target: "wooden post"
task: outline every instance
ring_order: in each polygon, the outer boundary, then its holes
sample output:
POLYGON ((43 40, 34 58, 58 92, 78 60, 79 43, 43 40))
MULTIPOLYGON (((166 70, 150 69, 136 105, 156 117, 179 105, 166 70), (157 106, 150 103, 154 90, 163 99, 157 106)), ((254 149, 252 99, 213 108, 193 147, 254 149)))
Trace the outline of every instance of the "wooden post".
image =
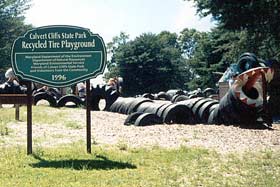
POLYGON ((15 104, 15 120, 19 121, 19 112, 20 112, 19 108, 19 104, 15 104))
POLYGON ((90 153, 91 153, 91 109, 90 105, 91 101, 90 90, 90 80, 87 80, 86 83, 86 122, 87 128, 86 126, 87 142, 87 152, 90 153))
POLYGON ((28 82, 27 89, 27 154, 32 154, 32 93, 31 82, 28 82))

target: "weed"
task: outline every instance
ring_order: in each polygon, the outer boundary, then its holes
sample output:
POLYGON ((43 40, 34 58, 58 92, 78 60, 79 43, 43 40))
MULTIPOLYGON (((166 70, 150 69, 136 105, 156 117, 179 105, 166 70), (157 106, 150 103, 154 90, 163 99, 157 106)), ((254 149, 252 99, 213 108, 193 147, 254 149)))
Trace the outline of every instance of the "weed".
POLYGON ((84 127, 82 125, 74 121, 66 121, 65 126, 72 129, 81 129, 84 127))
POLYGON ((126 142, 124 140, 120 140, 117 144, 118 149, 122 151, 124 151, 128 150, 128 146, 126 142))
POLYGON ((8 128, 7 123, 2 121, 1 123, 0 121, 0 136, 6 136, 10 134, 11 130, 8 128))

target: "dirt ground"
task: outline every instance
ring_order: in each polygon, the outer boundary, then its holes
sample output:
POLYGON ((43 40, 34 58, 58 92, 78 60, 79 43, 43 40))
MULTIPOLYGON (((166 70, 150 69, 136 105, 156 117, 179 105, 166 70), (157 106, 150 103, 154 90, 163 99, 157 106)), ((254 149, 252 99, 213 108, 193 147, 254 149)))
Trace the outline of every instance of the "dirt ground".
MULTIPOLYGON (((238 152, 267 150, 280 151, 280 124, 273 124, 273 130, 242 129, 238 127, 219 125, 202 125, 204 124, 190 125, 175 124, 169 125, 157 125, 141 127, 123 125, 127 115, 102 111, 91 111, 92 119, 92 143, 96 145, 112 144, 119 145, 124 145, 130 147, 143 147, 158 146, 168 148, 177 148, 181 146, 210 148, 215 150, 220 153, 238 152)), ((79 141, 86 142, 86 111, 83 109, 79 110, 69 109, 68 121, 79 124, 79 126, 67 126, 62 122, 54 125, 33 123, 33 147, 40 146, 57 146, 62 144, 73 143, 79 141)), ((0 136, 0 146, 19 145, 26 145, 26 122, 9 123, 8 127, 12 130, 8 136, 0 136)))

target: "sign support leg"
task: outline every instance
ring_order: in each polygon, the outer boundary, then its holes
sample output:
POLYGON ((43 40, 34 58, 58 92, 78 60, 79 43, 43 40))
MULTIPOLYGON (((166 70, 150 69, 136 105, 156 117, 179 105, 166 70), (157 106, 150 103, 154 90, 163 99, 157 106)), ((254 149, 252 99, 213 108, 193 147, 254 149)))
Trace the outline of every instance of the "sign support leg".
POLYGON ((86 131, 87 135, 87 152, 90 153, 91 153, 91 109, 90 105, 91 101, 90 90, 90 80, 86 80, 86 119, 87 117, 86 121, 87 125, 86 131))
POLYGON ((27 155, 32 154, 32 93, 31 82, 28 82, 27 89, 27 155))
POLYGON ((19 104, 15 104, 15 120, 19 121, 19 112, 20 114, 19 104))

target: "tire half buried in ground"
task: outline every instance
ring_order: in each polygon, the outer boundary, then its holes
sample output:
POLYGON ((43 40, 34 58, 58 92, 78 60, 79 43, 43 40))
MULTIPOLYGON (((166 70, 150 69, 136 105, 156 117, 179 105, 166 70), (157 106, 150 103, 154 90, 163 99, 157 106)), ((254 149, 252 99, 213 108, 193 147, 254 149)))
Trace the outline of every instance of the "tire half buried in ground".
POLYGON ((207 123, 208 118, 210 114, 210 109, 213 105, 218 104, 218 101, 216 100, 211 100, 213 101, 209 101, 203 104, 200 108, 198 112, 198 116, 200 124, 201 123, 207 123))
POLYGON ((40 93, 36 93, 33 97, 34 97, 34 105, 38 105, 37 104, 40 100, 44 100, 48 101, 49 105, 53 107, 56 107, 57 106, 57 102, 55 98, 47 92, 38 92, 40 93))
POLYGON ((140 112, 134 112, 130 114, 129 114, 125 120, 124 125, 134 125, 137 118, 142 114, 144 113, 140 112))
POLYGON ((152 100, 147 98, 143 98, 139 97, 140 98, 135 98, 129 105, 128 107, 127 114, 129 114, 137 111, 138 107, 143 103, 147 102, 151 103, 153 102, 152 100))
MULTIPOLYGON (((80 99, 81 98, 75 95, 66 95, 62 97, 58 100, 57 105, 59 107, 63 107, 68 105, 65 104, 69 103, 73 103, 75 107, 77 107, 84 104, 84 102, 80 99)), ((72 107, 73 107, 73 105, 69 105, 72 107)))
POLYGON ((145 126, 157 124, 162 124, 163 122, 161 118, 154 114, 150 113, 144 113, 140 115, 139 115, 136 120, 134 124, 136 126, 145 126))
POLYGON ((190 108, 185 105, 179 104, 175 104, 168 106, 164 111, 162 116, 164 123, 169 124, 173 123, 184 124, 193 124, 194 122, 194 116, 190 108))

